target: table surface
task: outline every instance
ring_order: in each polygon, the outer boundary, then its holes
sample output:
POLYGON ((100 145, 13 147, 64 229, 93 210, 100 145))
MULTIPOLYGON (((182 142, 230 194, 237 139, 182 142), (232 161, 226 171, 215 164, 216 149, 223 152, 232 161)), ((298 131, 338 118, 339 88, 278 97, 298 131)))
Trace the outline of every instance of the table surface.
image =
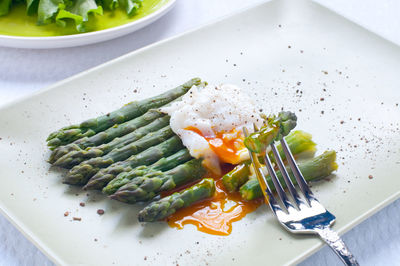
MULTIPOLYGON (((61 80, 144 46, 199 26, 257 3, 263 2, 263 0, 221 0, 217 1, 195 0, 179 1, 172 11, 155 23, 139 31, 117 39, 89 46, 71 48, 47 50, 14 49, 0 47, 0 106, 61 80)), ((343 237, 345 241, 362 265, 396 265, 400 265, 400 200, 397 200, 347 233, 343 237)), ((315 0, 320 3, 391 41, 400 45, 400 20, 398 16, 400 12, 400 1, 394 0, 384 0, 379 2, 372 0, 315 0)), ((0 265, 54 265, 9 222, 0 214, 0 265)), ((327 246, 319 251, 304 261, 300 265, 342 265, 327 246)))

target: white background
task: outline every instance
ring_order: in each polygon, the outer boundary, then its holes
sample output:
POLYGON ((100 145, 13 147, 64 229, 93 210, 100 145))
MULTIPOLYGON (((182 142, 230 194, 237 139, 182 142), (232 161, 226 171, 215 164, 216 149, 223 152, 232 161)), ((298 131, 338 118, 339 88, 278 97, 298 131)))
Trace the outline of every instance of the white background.
MULTIPOLYGON (((4 48, 0 47, 0 106, 63 79, 144 46, 152 43, 197 27, 262 1, 263 0, 220 0, 216 1, 204 0, 180 0, 172 11, 155 23, 137 32, 121 38, 98 44, 82 47, 48 50, 33 50, 4 48)), ((400 200, 397 201, 356 227, 345 235, 344 239, 353 252, 359 256, 370 265, 400 265, 400 200)), ((400 1, 392 0, 377 1, 369 0, 364 1, 360 0, 317 0, 341 14, 394 42, 400 45, 400 1)), ((0 265, 51 265, 53 264, 0 214, 0 265)), ((301 265, 341 265, 333 253, 326 247, 304 261, 301 265)), ((269 243, 266 236, 266 248, 269 243)))

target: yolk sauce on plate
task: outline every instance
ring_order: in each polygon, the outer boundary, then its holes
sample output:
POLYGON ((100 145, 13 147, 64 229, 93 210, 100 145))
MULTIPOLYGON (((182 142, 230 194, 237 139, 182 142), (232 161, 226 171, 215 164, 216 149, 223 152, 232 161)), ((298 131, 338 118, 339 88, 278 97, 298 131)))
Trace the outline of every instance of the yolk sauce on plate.
MULTIPOLYGON (((197 203, 189 207, 181 209, 167 218, 167 221, 170 226, 181 229, 188 224, 194 225, 199 231, 210 234, 217 235, 229 235, 232 230, 232 223, 240 220, 249 213, 254 211, 263 203, 263 199, 259 199, 251 201, 246 201, 241 198, 239 192, 231 193, 225 190, 222 180, 222 176, 214 176, 211 174, 207 174, 207 177, 212 177, 216 182, 216 190, 215 195, 211 198, 197 203)), ((224 174, 232 170, 232 165, 224 165, 223 170, 224 174)), ((184 186, 187 187, 194 184, 184 186)))
MULTIPOLYGON (((213 136, 204 136, 201 131, 195 127, 188 127, 184 129, 194 132, 202 136, 208 142, 210 147, 217 155, 222 164, 222 174, 217 176, 209 172, 206 177, 211 177, 215 180, 216 188, 215 194, 212 198, 204 200, 186 208, 181 209, 167 218, 169 226, 181 229, 188 224, 194 225, 198 230, 209 234, 218 235, 229 235, 232 230, 232 223, 240 220, 249 213, 254 211, 263 203, 263 199, 251 201, 246 201, 242 199, 239 192, 230 193, 226 190, 222 182, 222 176, 233 169, 233 164, 237 164, 240 160, 240 153, 246 150, 243 143, 243 136, 235 129, 228 132, 218 132, 213 136)), ((162 196, 168 195, 183 188, 193 185, 193 183, 179 188, 167 194, 163 194, 162 196)))

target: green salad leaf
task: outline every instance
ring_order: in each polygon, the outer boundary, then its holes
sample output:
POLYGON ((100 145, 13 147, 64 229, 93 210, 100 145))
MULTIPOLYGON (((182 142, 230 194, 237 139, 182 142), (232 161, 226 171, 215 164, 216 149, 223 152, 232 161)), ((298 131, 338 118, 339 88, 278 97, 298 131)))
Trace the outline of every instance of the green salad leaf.
POLYGON ((119 1, 117 0, 104 0, 102 1, 103 3, 103 7, 104 7, 109 10, 114 10, 119 7, 119 1))
POLYGON ((71 6, 60 5, 60 10, 55 19, 56 20, 56 24, 65 27, 69 19, 75 22, 76 28, 78 32, 86 32, 84 23, 88 21, 90 14, 96 14, 101 15, 103 14, 103 10, 102 6, 98 6, 94 0, 75 0, 71 6))
POLYGON ((119 0, 121 4, 125 9, 127 13, 130 17, 136 14, 137 10, 142 6, 142 0, 119 0))
POLYGON ((29 16, 36 14, 38 9, 39 1, 40 0, 26 0, 27 9, 26 7, 26 9, 27 15, 31 15, 29 16))
POLYGON ((41 0, 38 7, 38 22, 37 20, 38 25, 43 25, 52 23, 54 18, 58 12, 60 8, 60 4, 61 6, 63 4, 63 0, 41 0))
POLYGON ((10 8, 11 2, 13 0, 0 0, 0 16, 2 16, 8 14, 10 8))

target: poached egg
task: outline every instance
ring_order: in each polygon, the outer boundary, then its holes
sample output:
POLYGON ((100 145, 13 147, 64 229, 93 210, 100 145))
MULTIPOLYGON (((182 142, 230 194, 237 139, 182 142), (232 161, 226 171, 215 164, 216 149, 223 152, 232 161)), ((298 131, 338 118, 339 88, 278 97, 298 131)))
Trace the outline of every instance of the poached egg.
POLYGON ((244 137, 242 129, 245 127, 251 131, 254 122, 259 127, 262 125, 263 121, 255 105, 249 96, 242 92, 240 88, 234 85, 226 84, 219 86, 212 86, 200 87, 194 86, 183 96, 181 101, 172 104, 161 108, 161 111, 171 116, 170 125, 175 134, 181 138, 183 143, 188 149, 191 155, 195 158, 204 158, 203 165, 216 174, 221 174, 220 164, 224 163, 237 164, 249 158, 248 152, 243 143, 244 137))

